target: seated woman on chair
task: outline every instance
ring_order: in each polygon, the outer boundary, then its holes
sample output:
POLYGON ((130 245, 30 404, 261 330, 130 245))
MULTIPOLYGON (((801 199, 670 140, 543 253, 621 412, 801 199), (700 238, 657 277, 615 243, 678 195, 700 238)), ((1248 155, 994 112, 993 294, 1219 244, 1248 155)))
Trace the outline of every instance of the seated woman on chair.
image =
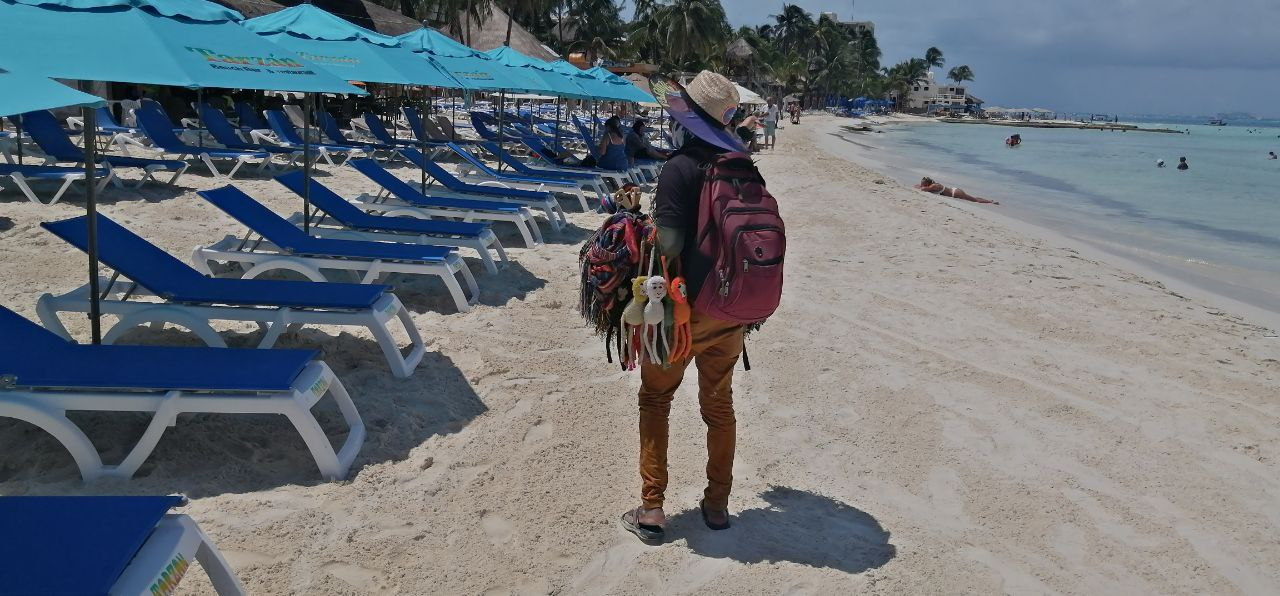
POLYGON ((931 177, 923 177, 920 183, 913 188, 915 188, 923 191, 977 203, 988 204, 999 204, 999 202, 971 195, 956 187, 948 187, 936 182, 931 177))

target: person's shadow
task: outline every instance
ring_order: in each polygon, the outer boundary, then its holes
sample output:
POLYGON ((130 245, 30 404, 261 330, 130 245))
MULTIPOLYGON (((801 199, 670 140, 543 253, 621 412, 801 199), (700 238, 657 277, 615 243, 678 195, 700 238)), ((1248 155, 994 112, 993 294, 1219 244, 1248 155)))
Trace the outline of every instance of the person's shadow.
POLYGON ((883 566, 896 555, 896 547, 889 542, 890 534, 869 514, 847 504, 810 492, 783 487, 772 487, 759 496, 768 503, 767 507, 742 511, 732 516, 730 530, 712 531, 705 527, 697 508, 686 511, 668 519, 667 534, 686 538, 688 547, 695 553, 712 558, 730 558, 743 563, 777 562, 784 561, 819 568, 830 568, 849 573, 858 573, 883 566))

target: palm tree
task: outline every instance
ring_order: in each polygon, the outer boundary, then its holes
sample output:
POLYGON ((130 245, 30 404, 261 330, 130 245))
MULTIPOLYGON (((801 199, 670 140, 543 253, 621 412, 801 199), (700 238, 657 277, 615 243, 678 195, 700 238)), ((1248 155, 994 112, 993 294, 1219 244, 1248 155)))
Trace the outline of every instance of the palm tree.
POLYGON ((508 15, 508 21, 504 43, 505 47, 510 45, 514 22, 518 17, 535 18, 546 11, 546 7, 547 0, 505 0, 504 7, 508 15))
POLYGON ((960 65, 949 70, 947 77, 957 84, 967 81, 973 81, 975 77, 971 68, 967 65, 960 65))
POLYGON ((930 47, 925 51, 924 61, 927 67, 942 67, 945 62, 945 59, 941 50, 936 47, 930 47))
POLYGON ((653 16, 659 21, 662 40, 668 52, 668 58, 672 66, 685 68, 706 66, 706 57, 712 56, 717 46, 722 46, 730 31, 724 9, 718 0, 674 0, 671 4, 660 7, 653 16))
POLYGON ((772 16, 777 24, 772 29, 773 38, 783 52, 792 51, 804 46, 810 38, 815 25, 811 15, 802 8, 793 4, 785 4, 780 14, 772 16))

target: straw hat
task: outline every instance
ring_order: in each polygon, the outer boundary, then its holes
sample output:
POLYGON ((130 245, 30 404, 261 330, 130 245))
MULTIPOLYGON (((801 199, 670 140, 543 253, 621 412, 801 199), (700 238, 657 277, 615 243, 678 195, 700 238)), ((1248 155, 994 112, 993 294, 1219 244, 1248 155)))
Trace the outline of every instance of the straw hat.
POLYGON ((684 89, 690 100, 704 113, 699 115, 718 121, 721 126, 727 126, 735 113, 740 102, 739 94, 735 85, 725 77, 717 73, 704 70, 686 85, 684 89))
POLYGON ((676 121, 696 137, 728 151, 745 151, 741 138, 726 129, 736 112, 740 99, 736 86, 722 75, 704 70, 683 87, 669 77, 657 75, 651 78, 651 86, 660 104, 676 121))

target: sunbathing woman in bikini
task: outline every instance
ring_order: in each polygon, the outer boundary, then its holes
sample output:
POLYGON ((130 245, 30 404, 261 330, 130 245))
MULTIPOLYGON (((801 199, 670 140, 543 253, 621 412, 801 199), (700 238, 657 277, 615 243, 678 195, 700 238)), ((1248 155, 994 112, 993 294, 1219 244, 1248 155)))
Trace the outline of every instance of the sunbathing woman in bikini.
POLYGON ((915 188, 923 191, 977 203, 999 205, 999 202, 971 195, 956 187, 946 187, 929 177, 923 177, 920 183, 913 188, 915 188))

